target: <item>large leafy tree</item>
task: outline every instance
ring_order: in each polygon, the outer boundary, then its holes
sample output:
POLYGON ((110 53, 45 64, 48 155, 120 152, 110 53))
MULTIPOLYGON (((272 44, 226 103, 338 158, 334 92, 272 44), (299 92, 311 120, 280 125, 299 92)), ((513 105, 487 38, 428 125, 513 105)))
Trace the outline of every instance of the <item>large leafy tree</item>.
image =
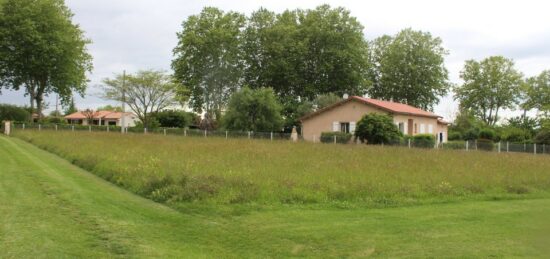
POLYGON ((229 103, 227 112, 223 119, 223 123, 224 127, 230 130, 255 131, 280 131, 282 126, 283 121, 281 115, 281 107, 272 89, 268 88, 251 89, 246 86, 232 96, 229 103))
POLYGON ((299 106, 305 102, 312 101, 319 95, 330 93, 334 93, 339 96, 345 93, 352 94, 364 94, 368 85, 365 79, 369 64, 367 56, 367 43, 364 39, 363 26, 343 8, 332 8, 326 4, 315 9, 303 10, 287 10, 280 14, 276 14, 265 9, 261 9, 253 13, 248 20, 244 32, 243 51, 245 67, 244 74, 244 82, 252 88, 272 87, 284 107, 283 112, 287 126, 295 125, 299 106))
POLYGON ((86 73, 92 69, 91 57, 88 53, 86 46, 90 43, 79 26, 72 23, 72 13, 66 6, 63 0, 5 0, 1 7, 0 24, 0 87, 17 90, 24 88, 30 100, 30 106, 33 111, 36 103, 36 111, 41 117, 44 101, 44 97, 51 93, 57 93, 64 104, 70 102, 73 92, 84 94, 87 82, 86 73))
POLYGON ((125 75, 118 74, 113 79, 104 79, 104 92, 103 97, 106 99, 126 103, 130 108, 134 112, 145 127, 149 127, 153 125, 153 113, 157 113, 161 110, 174 105, 177 103, 176 96, 176 89, 181 86, 173 81, 173 77, 161 71, 149 70, 144 71, 140 71, 135 74, 125 75))
POLYGON ((441 38, 433 37, 430 33, 406 29, 393 36, 384 35, 376 39, 370 44, 369 57, 372 65, 368 75, 372 85, 368 92, 371 97, 405 103, 421 108, 430 110, 439 101, 439 97, 444 95, 448 92, 450 85, 448 81, 448 71, 444 65, 444 57, 449 53, 442 45, 441 38))
POLYGON ((537 76, 531 77, 526 80, 526 83, 522 89, 524 92, 524 98, 522 103, 522 107, 526 112, 526 110, 535 109, 546 114, 550 113, 550 70, 546 70, 537 76))
POLYGON ((464 68, 461 72, 460 76, 465 83, 455 89, 455 99, 459 100, 461 109, 468 110, 487 124, 491 126, 495 124, 498 120, 499 111, 509 108, 510 109, 514 108, 519 102, 522 79, 522 75, 514 66, 514 62, 510 59, 505 58, 501 56, 493 56, 480 61, 470 60, 466 61, 464 68))
POLYGON ((242 76, 242 63, 240 46, 241 40, 241 31, 244 25, 245 19, 242 14, 231 12, 226 13, 216 8, 207 7, 198 15, 190 16, 183 24, 183 29, 178 35, 179 42, 174 51, 175 58, 172 62, 172 67, 175 72, 175 78, 184 86, 189 89, 189 104, 196 112, 204 112, 215 119, 219 119, 222 111, 232 93, 238 90, 242 76))

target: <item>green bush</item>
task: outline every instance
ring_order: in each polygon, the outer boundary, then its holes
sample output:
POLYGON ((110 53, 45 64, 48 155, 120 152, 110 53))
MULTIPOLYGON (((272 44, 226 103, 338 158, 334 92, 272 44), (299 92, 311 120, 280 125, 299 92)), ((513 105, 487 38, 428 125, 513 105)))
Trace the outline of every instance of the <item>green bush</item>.
POLYGON ((442 143, 442 148, 447 149, 451 149, 458 150, 465 149, 465 141, 447 141, 449 142, 442 143))
POLYGON ((0 122, 6 120, 19 122, 28 121, 30 120, 30 114, 25 108, 7 104, 0 104, 0 122))
POLYGON ((388 115, 382 114, 371 113, 364 116, 357 124, 355 132, 355 138, 360 140, 362 143, 375 144, 384 144, 393 143, 399 140, 402 135, 398 128, 394 123, 392 117, 388 115))
POLYGON ((543 130, 542 130, 536 135, 535 140, 534 142, 540 144, 545 144, 550 145, 550 130, 545 129, 543 130))
POLYGON ((479 139, 492 140, 490 141, 495 140, 495 138, 496 134, 494 130, 486 128, 487 129, 482 129, 479 133, 478 137, 479 139))
POLYGON ((494 144, 492 140, 488 139, 478 139, 477 142, 477 148, 478 150, 489 151, 493 151, 494 149, 494 144))
POLYGON ((322 132, 321 134, 320 141, 323 143, 334 143, 334 137, 336 137, 336 142, 339 143, 344 144, 348 143, 351 139, 352 135, 350 133, 338 132, 322 132))
POLYGON ((184 128, 197 123, 197 117, 199 116, 191 112, 182 111, 176 110, 166 110, 153 114, 153 115, 160 125, 160 127, 175 128, 184 128))
POLYGON ((530 132, 524 129, 513 127, 507 127, 505 128, 504 128, 501 134, 501 139, 502 141, 513 142, 524 142, 530 140, 531 138, 530 132))
POLYGON ((435 147, 435 136, 434 136, 430 134, 417 134, 419 135, 415 135, 412 139, 412 143, 414 147, 427 148, 431 148, 435 147))
POLYGON ((467 130, 463 135, 464 140, 474 140, 479 138, 479 129, 475 128, 474 128, 467 130))
POLYGON ((448 139, 449 141, 462 140, 463 138, 461 133, 459 132, 449 132, 448 139))

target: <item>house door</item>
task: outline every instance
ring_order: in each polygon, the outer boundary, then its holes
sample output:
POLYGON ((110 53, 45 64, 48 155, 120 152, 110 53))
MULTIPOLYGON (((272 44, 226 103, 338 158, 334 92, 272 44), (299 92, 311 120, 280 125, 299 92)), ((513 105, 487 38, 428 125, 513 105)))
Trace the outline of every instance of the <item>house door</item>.
POLYGON ((413 119, 408 119, 408 127, 407 131, 408 133, 406 134, 410 135, 413 135, 413 119))
POLYGON ((443 132, 440 132, 439 135, 439 143, 443 143, 443 132))

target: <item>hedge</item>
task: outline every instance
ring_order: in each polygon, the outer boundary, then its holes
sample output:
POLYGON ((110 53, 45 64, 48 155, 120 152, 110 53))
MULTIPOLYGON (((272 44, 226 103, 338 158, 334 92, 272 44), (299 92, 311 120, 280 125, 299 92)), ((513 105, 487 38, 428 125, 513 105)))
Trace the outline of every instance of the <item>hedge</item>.
POLYGON ((340 132, 322 132, 321 134, 320 141, 323 143, 334 143, 334 138, 336 135, 336 142, 339 143, 344 144, 349 143, 352 137, 352 134, 348 133, 340 132))

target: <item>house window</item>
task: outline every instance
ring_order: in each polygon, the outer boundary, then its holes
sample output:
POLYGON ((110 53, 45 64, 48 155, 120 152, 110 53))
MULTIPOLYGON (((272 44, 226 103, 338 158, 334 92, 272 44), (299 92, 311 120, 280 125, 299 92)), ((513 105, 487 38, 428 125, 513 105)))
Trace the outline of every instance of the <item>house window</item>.
POLYGON ((108 121, 108 125, 111 126, 116 126, 116 121, 108 121))
POLYGON ((398 125, 399 131, 403 133, 404 135, 405 133, 405 124, 402 122, 398 123, 398 125))
POLYGON ((420 127, 420 134, 424 134, 426 132, 425 129, 425 124, 421 124, 420 127))
POLYGON ((433 134, 433 125, 429 124, 428 127, 428 133, 433 134))
POLYGON ((350 123, 348 122, 341 122, 340 125, 340 132, 346 133, 350 133, 350 123))

